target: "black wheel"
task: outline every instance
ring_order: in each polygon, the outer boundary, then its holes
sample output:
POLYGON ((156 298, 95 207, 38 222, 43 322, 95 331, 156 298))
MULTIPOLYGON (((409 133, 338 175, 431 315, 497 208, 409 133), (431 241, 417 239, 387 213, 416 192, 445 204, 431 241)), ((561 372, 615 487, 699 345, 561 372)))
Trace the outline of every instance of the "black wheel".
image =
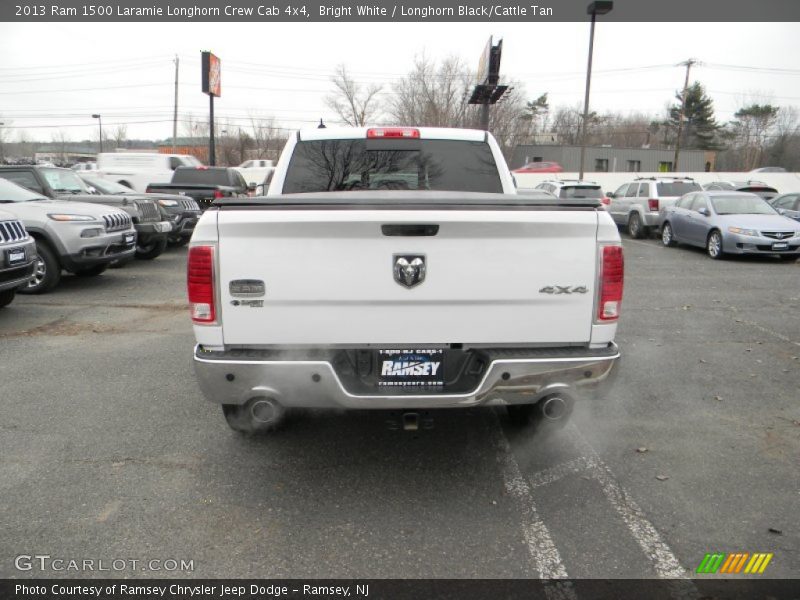
POLYGON ((641 239, 647 236, 649 230, 644 225, 639 214, 635 212, 629 216, 627 229, 630 236, 635 239, 641 239))
POLYGON ((137 259, 146 260, 152 260, 154 259, 163 253, 167 246, 167 239, 165 235, 146 244, 137 243, 136 247, 135 256, 137 259))
POLYGON ((787 262, 794 262, 798 260, 798 256, 797 254, 793 254, 791 255, 779 255, 779 257, 782 261, 787 262))
POLYGON ((706 249, 710 258, 717 260, 722 259, 724 255, 722 237, 721 233, 717 230, 712 230, 707 239, 706 249))
POLYGON ((94 277, 99 275, 106 271, 108 264, 103 264, 75 271, 74 274, 80 277, 94 277))
POLYGON ((12 302, 15 296, 15 289, 9 289, 11 290, 0 291, 0 309, 6 306, 12 302))
POLYGON ((46 242, 36 239, 36 246, 38 256, 35 268, 34 275, 28 285, 18 289, 19 293, 32 294, 38 294, 45 293, 53 288, 59 283, 61 276, 61 266, 56 255, 46 242))
POLYGON ((188 244, 190 240, 190 237, 180 237, 180 238, 173 240, 169 240, 169 245, 172 247, 182 247, 188 244))
POLYGON ((285 415, 285 409, 272 398, 254 398, 243 405, 233 405, 223 404, 222 408, 224 416, 229 426, 235 431, 246 434, 254 434, 274 430, 283 422, 285 415))
POLYGON ((662 244, 666 247, 673 247, 677 245, 677 243, 674 238, 671 224, 669 222, 665 222, 662 227, 661 236, 662 244))
POLYGON ((568 422, 573 410, 574 402, 571 397, 559 395, 550 395, 533 404, 517 405, 510 405, 506 407, 511 423, 518 427, 531 427, 538 431, 550 431, 560 429, 568 422))

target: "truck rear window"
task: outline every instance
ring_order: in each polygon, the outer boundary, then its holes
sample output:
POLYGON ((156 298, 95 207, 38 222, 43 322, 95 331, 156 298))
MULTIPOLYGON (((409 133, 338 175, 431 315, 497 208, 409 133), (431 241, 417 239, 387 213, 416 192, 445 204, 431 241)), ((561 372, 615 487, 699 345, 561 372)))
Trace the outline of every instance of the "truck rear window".
POLYGON ((572 198, 576 199, 583 198, 591 198, 598 199, 603 197, 602 190, 599 186, 562 186, 560 193, 560 198, 572 198))
POLYGON ((502 193, 502 186, 495 161, 488 143, 450 140, 383 140, 345 139, 341 140, 318 140, 298 142, 292 155, 282 190, 284 194, 335 191, 392 190, 424 190, 502 193))
POLYGON ((228 175, 227 169, 223 168, 218 169, 200 168, 179 168, 174 171, 172 183, 180 183, 192 185, 227 186, 231 185, 228 175))
POLYGON ((673 196, 678 197, 690 192, 699 191, 702 189, 700 185, 692 181, 676 181, 674 182, 663 182, 657 183, 657 192, 660 197, 669 197, 673 196))

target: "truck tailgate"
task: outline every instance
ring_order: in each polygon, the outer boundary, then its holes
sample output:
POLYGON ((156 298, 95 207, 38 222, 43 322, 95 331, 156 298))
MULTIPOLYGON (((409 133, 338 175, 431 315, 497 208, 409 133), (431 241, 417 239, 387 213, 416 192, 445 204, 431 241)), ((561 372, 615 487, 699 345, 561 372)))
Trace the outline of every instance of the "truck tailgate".
POLYGON ((220 293, 219 303, 225 344, 247 346, 282 345, 376 345, 465 343, 470 344, 564 344, 589 342, 591 332, 597 264, 597 213, 593 211, 533 210, 305 210, 222 210, 218 213, 220 293), (426 275, 423 282, 410 288, 394 280, 396 255, 424 257, 426 275), (264 282, 263 306, 231 293, 230 282, 237 280, 260 280, 264 282), (382 225, 439 225, 436 235, 385 235, 382 225))

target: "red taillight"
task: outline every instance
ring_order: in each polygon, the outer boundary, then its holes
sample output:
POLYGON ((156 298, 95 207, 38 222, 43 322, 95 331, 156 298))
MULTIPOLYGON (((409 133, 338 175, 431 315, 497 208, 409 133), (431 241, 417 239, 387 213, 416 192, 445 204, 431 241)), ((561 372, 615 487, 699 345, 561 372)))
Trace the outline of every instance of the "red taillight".
POLYGON ((208 324, 214 323, 216 319, 216 314, 214 294, 214 248, 210 246, 196 246, 190 248, 188 253, 187 274, 187 287, 192 321, 197 323, 208 324))
POLYGON ((609 321, 616 320, 619 316, 623 293, 624 275, 624 266, 623 251, 621 246, 602 246, 599 299, 597 317, 601 321, 609 321))
POLYGON ((611 201, 609 197, 605 196, 603 198, 602 196, 601 203, 604 205, 610 205, 611 201))
POLYGON ((222 191, 218 190, 214 190, 213 195, 214 198, 216 199, 224 197, 224 195, 222 191))
POLYGON ((199 170, 208 170, 209 167, 207 166, 197 166, 196 169, 199 170))
POLYGON ((367 138, 407 138, 412 139, 421 137, 418 129, 412 128, 372 128, 367 130, 367 138))
POLYGON ((648 207, 649 211, 654 212, 660 211, 659 210, 659 200, 657 199, 649 199, 648 202, 648 207))

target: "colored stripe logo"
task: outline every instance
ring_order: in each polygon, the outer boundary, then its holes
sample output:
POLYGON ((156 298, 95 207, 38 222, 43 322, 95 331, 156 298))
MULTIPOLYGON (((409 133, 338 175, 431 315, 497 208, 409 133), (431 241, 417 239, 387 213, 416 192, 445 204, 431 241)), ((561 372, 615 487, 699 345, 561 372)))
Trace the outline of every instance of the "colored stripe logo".
POLYGON ((704 557, 697 569, 697 574, 713 574, 717 573, 724 574, 762 574, 773 557, 774 553, 753 553, 740 552, 736 553, 707 553, 704 557))

